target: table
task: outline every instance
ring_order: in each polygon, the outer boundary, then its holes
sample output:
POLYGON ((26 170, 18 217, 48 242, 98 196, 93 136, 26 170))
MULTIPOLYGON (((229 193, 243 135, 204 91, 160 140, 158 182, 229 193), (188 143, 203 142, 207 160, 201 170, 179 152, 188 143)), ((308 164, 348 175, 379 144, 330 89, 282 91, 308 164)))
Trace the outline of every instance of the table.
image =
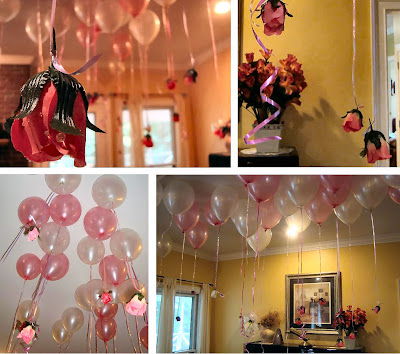
POLYGON ((259 341, 257 342, 250 342, 244 346, 244 353, 246 350, 251 353, 263 353, 261 352, 270 353, 284 353, 288 352, 293 353, 339 353, 362 353, 366 350, 362 347, 357 347, 354 349, 343 348, 339 348, 334 346, 313 346, 311 350, 307 351, 301 349, 298 345, 292 344, 287 345, 283 344, 283 345, 264 344, 259 341))
POLYGON ((213 153, 209 154, 209 167, 230 167, 231 165, 231 158, 230 153, 226 152, 222 152, 224 153, 213 153))
POLYGON ((299 157, 296 148, 293 147, 291 151, 287 153, 273 155, 273 154, 265 156, 265 155, 243 153, 242 151, 239 151, 238 162, 238 167, 299 167, 299 157))

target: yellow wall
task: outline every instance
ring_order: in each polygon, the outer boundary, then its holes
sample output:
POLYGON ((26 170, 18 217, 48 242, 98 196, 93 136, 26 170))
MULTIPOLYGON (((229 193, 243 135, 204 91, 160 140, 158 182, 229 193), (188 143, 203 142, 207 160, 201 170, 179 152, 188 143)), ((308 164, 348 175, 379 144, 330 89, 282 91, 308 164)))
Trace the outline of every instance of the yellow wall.
MULTIPOLYGON (((366 310, 368 322, 365 328, 365 333, 360 334, 359 344, 365 346, 367 352, 400 352, 399 294, 397 280, 400 276, 400 243, 390 243, 377 245, 378 269, 378 284, 380 300, 383 305, 381 312, 377 315, 371 311, 376 304, 376 299, 374 291, 374 273, 373 246, 352 247, 354 278, 354 306, 366 310)), ((240 260, 220 262, 218 282, 220 291, 226 296, 222 299, 214 299, 215 319, 214 326, 215 330, 212 334, 212 349, 216 352, 241 352, 246 339, 240 335, 240 326, 238 317, 240 313, 241 291, 240 260)), ((256 284, 256 300, 255 311, 262 316, 270 311, 279 311, 281 318, 281 330, 285 337, 285 274, 297 274, 297 254, 289 254, 288 264, 286 254, 271 256, 263 257, 261 262, 256 284)), ((348 248, 340 248, 340 260, 342 276, 342 302, 344 306, 351 304, 351 283, 349 253, 348 248)), ((319 255, 317 251, 303 253, 303 273, 319 273, 319 255)), ((336 249, 322 250, 322 272, 337 272, 336 249)), ((252 299, 251 294, 253 267, 253 261, 249 260, 246 270, 246 288, 244 314, 252 311, 252 299)), ((334 345, 337 337, 333 336, 322 336, 310 335, 312 344, 329 344, 334 345)), ((292 337, 294 343, 299 343, 298 339, 292 337)))
POLYGON ((213 57, 207 61, 196 67, 199 75, 196 84, 189 87, 189 93, 192 105, 193 131, 192 135, 196 142, 196 149, 197 163, 199 167, 208 167, 208 155, 213 152, 224 152, 226 149, 224 145, 224 141, 219 139, 211 130, 211 125, 221 120, 224 123, 229 120, 231 115, 230 104, 231 83, 230 76, 231 71, 230 58, 230 48, 219 53, 218 54, 219 80, 217 82, 216 78, 213 57))
MULTIPOLYGON (((367 166, 366 159, 360 159, 359 154, 363 148, 363 133, 345 133, 341 126, 342 122, 340 118, 350 109, 355 108, 352 96, 351 75, 352 51, 352 2, 345 0, 327 1, 313 0, 287 1, 288 11, 295 16, 287 19, 285 30, 281 36, 268 37, 260 35, 267 48, 272 48, 277 58, 282 59, 289 53, 295 54, 302 64, 308 86, 302 96, 303 105, 285 113, 286 123, 283 133, 283 143, 298 148, 301 166, 367 166)), ((357 17, 358 25, 357 48, 358 56, 356 73, 357 83, 357 91, 359 103, 365 106, 363 111, 367 122, 372 116, 372 50, 371 27, 371 1, 357 1, 357 17)), ((259 47, 252 33, 249 18, 249 0, 244 0, 243 43, 243 53, 254 51, 257 58, 259 47)), ((244 117, 244 126, 240 134, 243 135, 250 130, 250 124, 255 120, 249 115, 244 117)))

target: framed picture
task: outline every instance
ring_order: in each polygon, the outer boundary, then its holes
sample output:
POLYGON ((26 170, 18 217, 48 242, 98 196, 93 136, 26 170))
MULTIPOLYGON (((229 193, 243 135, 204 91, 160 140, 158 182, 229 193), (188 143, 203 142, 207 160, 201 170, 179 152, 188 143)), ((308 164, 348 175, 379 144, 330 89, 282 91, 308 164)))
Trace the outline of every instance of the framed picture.
POLYGON ((304 323, 307 333, 324 334, 339 334, 333 327, 334 317, 339 308, 341 301, 341 291, 337 273, 322 273, 322 277, 318 272, 318 274, 286 275, 286 331, 289 332, 291 328, 301 328, 304 323), (300 316, 300 308, 302 305, 305 309, 305 313, 300 316), (301 318, 302 324, 298 325, 295 323, 297 318, 301 318), (320 298, 324 299, 324 304, 319 303, 320 298))

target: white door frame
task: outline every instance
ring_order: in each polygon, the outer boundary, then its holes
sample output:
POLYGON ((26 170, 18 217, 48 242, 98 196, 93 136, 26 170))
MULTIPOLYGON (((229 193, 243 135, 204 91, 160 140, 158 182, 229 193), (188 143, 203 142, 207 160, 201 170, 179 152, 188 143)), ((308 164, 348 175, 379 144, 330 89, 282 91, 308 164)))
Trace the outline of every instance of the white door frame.
MULTIPOLYGON (((389 126, 389 95, 387 81, 388 76, 387 49, 387 37, 386 33, 387 25, 387 13, 392 10, 400 10, 400 2, 396 1, 372 0, 372 10, 373 52, 373 94, 375 123, 376 129, 380 131, 388 138, 389 132, 388 128, 389 126)), ((389 167, 389 160, 385 160, 383 161, 378 161, 375 166, 380 167, 389 167)), ((400 141, 397 141, 398 151, 400 141)), ((399 130, 400 126, 396 128, 399 130)))

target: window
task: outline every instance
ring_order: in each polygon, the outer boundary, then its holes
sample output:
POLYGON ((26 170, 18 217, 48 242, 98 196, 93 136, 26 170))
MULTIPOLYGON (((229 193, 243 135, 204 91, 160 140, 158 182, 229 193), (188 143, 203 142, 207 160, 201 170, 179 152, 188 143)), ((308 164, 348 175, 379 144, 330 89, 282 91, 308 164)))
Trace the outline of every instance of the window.
MULTIPOLYGON (((87 128, 86 133, 86 148, 85 155, 87 167, 96 167, 96 141, 95 132, 87 128)), ((70 167, 74 167, 74 159, 67 155, 57 161, 50 162, 50 167, 53 168, 65 167, 69 168, 70 167)), ((91 123, 95 124, 95 113, 88 113, 88 118, 91 123)))
POLYGON ((175 132, 173 120, 173 111, 172 107, 149 107, 142 110, 142 117, 143 127, 146 129, 147 121, 151 128, 151 134, 154 145, 152 148, 145 148, 145 166, 153 167, 156 166, 173 167, 175 164, 175 132))

